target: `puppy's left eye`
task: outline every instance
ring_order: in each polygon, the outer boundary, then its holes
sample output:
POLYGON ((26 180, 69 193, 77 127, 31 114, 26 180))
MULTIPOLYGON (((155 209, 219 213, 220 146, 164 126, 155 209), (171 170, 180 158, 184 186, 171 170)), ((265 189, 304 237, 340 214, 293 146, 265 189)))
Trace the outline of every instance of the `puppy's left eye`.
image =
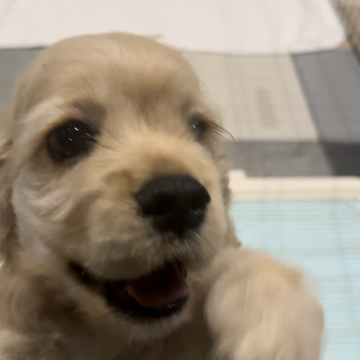
POLYGON ((50 155, 54 160, 62 162, 66 160, 86 153, 91 150, 91 149, 95 143, 96 132, 91 128, 89 124, 79 120, 70 120, 52 130, 47 136, 47 148, 50 155))
POLYGON ((203 140, 204 137, 209 127, 208 123, 203 119, 199 116, 194 116, 191 120, 190 124, 192 132, 195 134, 197 140, 199 141, 203 140))

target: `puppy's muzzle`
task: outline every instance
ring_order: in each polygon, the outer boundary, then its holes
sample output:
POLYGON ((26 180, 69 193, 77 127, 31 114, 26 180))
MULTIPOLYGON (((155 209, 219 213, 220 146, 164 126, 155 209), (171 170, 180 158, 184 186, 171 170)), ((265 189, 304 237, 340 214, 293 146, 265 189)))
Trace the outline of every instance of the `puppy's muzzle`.
POLYGON ((198 181, 189 175, 174 175, 170 176, 161 176, 154 178, 145 184, 136 195, 136 200, 140 207, 142 214, 146 217, 151 219, 154 227, 161 232, 173 232, 181 238, 185 233, 191 230, 198 230, 204 221, 206 214, 207 206, 211 199, 209 194, 205 187, 198 181))

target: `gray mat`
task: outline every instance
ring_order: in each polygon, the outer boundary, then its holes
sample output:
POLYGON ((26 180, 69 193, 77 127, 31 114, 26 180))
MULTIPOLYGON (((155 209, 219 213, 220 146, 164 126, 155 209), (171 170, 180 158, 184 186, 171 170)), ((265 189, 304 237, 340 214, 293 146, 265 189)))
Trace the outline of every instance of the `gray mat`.
POLYGON ((339 176, 360 176, 360 143, 314 142, 251 142, 238 141, 234 142, 226 142, 225 145, 233 168, 239 168, 244 170, 249 177, 316 177, 339 176))
POLYGON ((7 106, 11 98, 11 95, 15 84, 18 77, 25 68, 33 59, 40 51, 39 49, 19 49, 15 50, 0 50, 0 107, 7 106))
POLYGON ((351 51, 330 51, 322 53, 293 56, 293 60, 309 107, 317 130, 320 141, 346 142, 360 142, 360 68, 356 58, 351 51))

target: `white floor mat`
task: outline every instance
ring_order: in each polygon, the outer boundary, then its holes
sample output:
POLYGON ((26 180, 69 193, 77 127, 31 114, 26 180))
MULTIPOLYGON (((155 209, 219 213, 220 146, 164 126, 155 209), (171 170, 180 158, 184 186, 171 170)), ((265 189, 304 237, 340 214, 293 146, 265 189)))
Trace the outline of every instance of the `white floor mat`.
POLYGON ((47 46, 63 38, 79 34, 115 31, 123 31, 146 35, 158 35, 160 41, 189 51, 216 52, 234 54, 294 53, 330 49, 341 43, 344 38, 343 30, 329 0, 171 0, 17 0, 0 0, 0 48, 9 48, 47 46))
POLYGON ((283 55, 254 57, 250 56, 226 56, 218 54, 209 54, 187 53, 184 55, 196 71, 201 81, 210 102, 218 113, 224 127, 236 140, 261 141, 317 141, 317 134, 290 56, 283 55))

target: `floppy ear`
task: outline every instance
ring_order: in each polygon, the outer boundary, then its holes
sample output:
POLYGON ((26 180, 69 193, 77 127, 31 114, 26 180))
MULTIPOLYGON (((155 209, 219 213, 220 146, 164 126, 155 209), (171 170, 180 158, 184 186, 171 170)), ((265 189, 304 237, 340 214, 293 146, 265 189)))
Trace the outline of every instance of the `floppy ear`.
POLYGON ((0 261, 4 261, 7 262, 12 260, 14 251, 16 244, 16 234, 15 217, 11 203, 12 181, 9 169, 9 156, 11 149, 10 122, 10 115, 5 112, 0 112, 0 261))
MULTIPOLYGON (((226 235, 226 245, 233 247, 237 247, 241 246, 241 242, 238 238, 236 234, 235 228, 230 214, 231 200, 231 191, 229 185, 229 179, 228 164, 226 167, 226 174, 223 178, 223 196, 225 201, 226 209, 227 232, 226 235)), ((227 156, 226 158, 224 154, 224 162, 228 163, 227 156)))
MULTIPOLYGON (((235 228, 230 213, 231 202, 232 200, 231 191, 229 185, 229 175, 230 163, 226 154, 224 145, 220 144, 215 154, 217 163, 222 174, 221 179, 222 193, 224 201, 226 214, 227 230, 225 238, 225 245, 233 247, 237 247, 241 246, 241 242, 238 238, 236 234, 235 228)), ((226 134, 226 131, 221 129, 219 126, 220 131, 224 131, 226 134)))

